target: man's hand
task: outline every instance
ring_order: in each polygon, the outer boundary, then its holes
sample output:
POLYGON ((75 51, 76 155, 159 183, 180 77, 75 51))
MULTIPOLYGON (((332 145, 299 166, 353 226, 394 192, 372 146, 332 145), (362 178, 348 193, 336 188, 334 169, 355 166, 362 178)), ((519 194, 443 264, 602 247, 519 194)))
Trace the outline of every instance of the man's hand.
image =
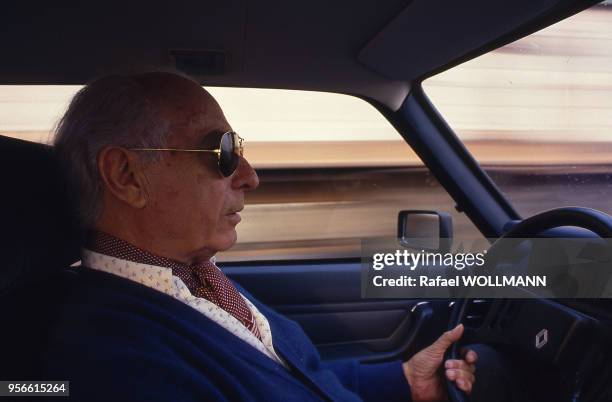
MULTIPOLYGON (((452 344, 460 339, 465 328, 460 324, 451 331, 446 332, 431 345, 417 353, 409 360, 403 364, 404 373, 411 388, 413 402, 431 402, 448 400, 441 367, 445 352, 452 344)), ((469 349, 464 356, 464 360, 447 360, 444 364, 444 373, 447 379, 455 382, 460 389, 469 394, 475 381, 475 363, 477 359, 477 353, 469 349)))

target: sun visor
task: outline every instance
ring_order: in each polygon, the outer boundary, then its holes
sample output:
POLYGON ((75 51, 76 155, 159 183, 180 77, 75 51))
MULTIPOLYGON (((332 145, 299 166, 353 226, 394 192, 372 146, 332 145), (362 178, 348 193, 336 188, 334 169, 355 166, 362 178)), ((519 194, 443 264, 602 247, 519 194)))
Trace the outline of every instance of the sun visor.
MULTIPOLYGON (((538 0, 493 1, 489 0, 448 1, 414 0, 361 50, 358 57, 360 62, 369 68, 394 80, 412 80, 451 63, 517 30, 536 19, 556 9, 565 9, 577 3, 576 1, 538 0)), ((586 8, 589 2, 581 2, 586 8)))

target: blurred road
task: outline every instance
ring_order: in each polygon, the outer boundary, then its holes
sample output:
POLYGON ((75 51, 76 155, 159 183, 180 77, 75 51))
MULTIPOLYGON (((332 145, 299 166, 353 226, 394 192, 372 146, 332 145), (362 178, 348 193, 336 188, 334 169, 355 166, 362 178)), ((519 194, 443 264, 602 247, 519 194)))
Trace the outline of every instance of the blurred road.
MULTIPOLYGON (((456 237, 473 238, 481 236, 468 219, 454 209, 454 202, 425 168, 419 167, 394 168, 276 171, 260 171, 261 187, 247 197, 247 205, 242 214, 243 220, 239 227, 239 242, 233 249, 220 255, 220 261, 258 259, 359 257, 361 238, 395 235, 397 214, 402 209, 433 209, 453 213, 456 237)), ((574 205, 586 206, 612 213, 612 164, 604 165, 518 167, 490 167, 486 169, 523 217, 549 208, 574 205)))

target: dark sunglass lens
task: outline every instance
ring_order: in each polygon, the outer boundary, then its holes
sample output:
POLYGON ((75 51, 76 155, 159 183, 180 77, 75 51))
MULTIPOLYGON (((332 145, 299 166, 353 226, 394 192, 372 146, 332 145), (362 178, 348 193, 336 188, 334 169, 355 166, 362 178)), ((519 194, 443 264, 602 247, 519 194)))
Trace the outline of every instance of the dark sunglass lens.
POLYGON ((239 161, 239 156, 235 152, 235 148, 234 137, 231 133, 227 133, 222 136, 220 145, 219 168, 222 174, 226 177, 231 175, 236 169, 238 165, 239 161))

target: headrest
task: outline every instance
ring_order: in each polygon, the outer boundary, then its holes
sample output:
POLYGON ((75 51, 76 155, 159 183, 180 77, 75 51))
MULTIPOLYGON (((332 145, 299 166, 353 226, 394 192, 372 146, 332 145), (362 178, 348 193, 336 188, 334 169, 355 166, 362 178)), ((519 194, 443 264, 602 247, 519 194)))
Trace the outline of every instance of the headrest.
POLYGON ((0 232, 0 295, 6 294, 22 286, 44 281, 79 259, 80 236, 75 223, 74 210, 69 203, 65 186, 59 172, 59 166, 50 146, 0 136, 0 213, 2 225, 0 232))

